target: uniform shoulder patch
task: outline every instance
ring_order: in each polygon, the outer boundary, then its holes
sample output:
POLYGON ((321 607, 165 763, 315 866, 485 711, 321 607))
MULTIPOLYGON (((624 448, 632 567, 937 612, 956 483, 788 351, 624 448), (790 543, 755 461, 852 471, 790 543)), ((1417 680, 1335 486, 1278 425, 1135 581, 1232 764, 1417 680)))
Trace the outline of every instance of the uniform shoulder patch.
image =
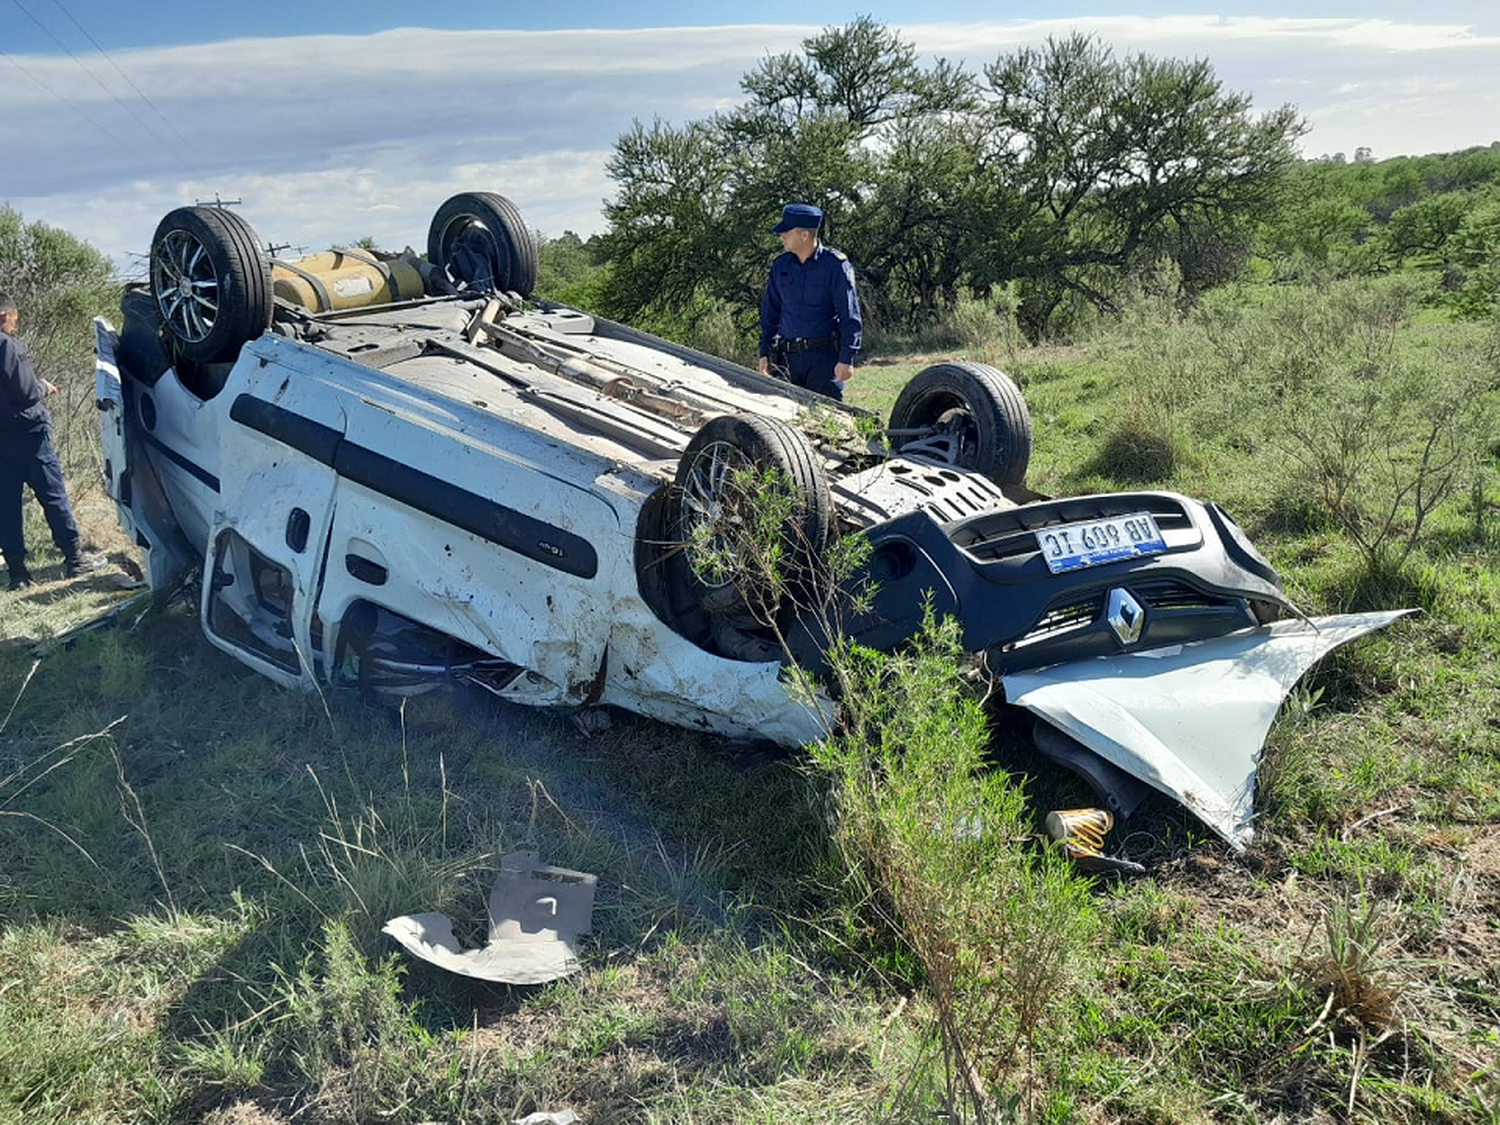
POLYGON ((839 261, 847 261, 848 259, 846 254, 840 250, 832 247, 825 247, 826 250, 839 261))

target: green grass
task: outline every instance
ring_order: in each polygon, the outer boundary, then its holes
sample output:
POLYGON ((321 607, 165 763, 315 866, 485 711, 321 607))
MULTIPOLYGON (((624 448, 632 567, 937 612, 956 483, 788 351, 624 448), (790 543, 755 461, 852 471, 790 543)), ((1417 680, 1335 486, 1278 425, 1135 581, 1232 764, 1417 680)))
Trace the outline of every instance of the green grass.
MULTIPOLYGON (((0 605, 0 1122, 506 1122, 535 1110, 574 1109, 589 1122, 929 1121, 948 1095, 936 1021, 948 1003, 991 1014, 1002 1031, 1024 1015, 1015 972, 1061 934, 1086 956, 1036 986, 1042 1030, 1000 1075, 996 1118, 1057 1123, 1500 1122, 1500 657, 1500 502, 1492 474, 1437 508, 1406 565, 1373 564, 1284 467, 1270 402, 1233 416, 1202 397, 1224 377, 1199 326, 1144 328, 1068 348, 979 348, 1023 386, 1037 427, 1031 485, 1052 495, 1087 488, 1167 487, 1226 504, 1311 613, 1409 605, 1421 612, 1326 660, 1303 682, 1272 732, 1261 772, 1257 842, 1239 857, 1168 801, 1150 801, 1113 839, 1151 873, 1129 883, 1064 876, 1053 899, 1020 879, 1053 798, 1079 799, 1077 785, 1022 749, 999 749, 1017 791, 991 794, 1005 838, 984 844, 982 876, 946 870, 932 832, 911 832, 886 860, 925 874, 892 902, 846 865, 837 787, 804 756, 764 753, 624 715, 590 738, 564 718, 441 693, 412 699, 401 714, 283 692, 207 645, 190 610, 178 605, 33 656, 32 649, 127 596, 104 581, 51 582, 0 605), (594 925, 581 974, 535 989, 477 985, 408 959, 378 930, 395 913, 443 909, 476 941, 499 852, 524 847, 600 877, 594 925), (924 969, 941 953, 959 967, 946 1002, 924 969), (1018 945, 986 969, 986 941, 1000 925, 1018 945), (931 933, 898 926, 902 904, 925 908, 931 933)), ((949 351, 862 366, 849 398, 884 413, 909 375, 949 351)), ((1423 321, 1396 342, 1419 352, 1474 347, 1472 329, 1423 321)), ((887 792, 911 830, 927 796, 950 782, 917 773, 887 792)), ((30 525, 39 567, 54 567, 41 526, 30 525)), ((1251 352, 1243 377, 1262 390, 1268 377, 1251 352)), ((909 708, 876 725, 905 733, 909 708)))

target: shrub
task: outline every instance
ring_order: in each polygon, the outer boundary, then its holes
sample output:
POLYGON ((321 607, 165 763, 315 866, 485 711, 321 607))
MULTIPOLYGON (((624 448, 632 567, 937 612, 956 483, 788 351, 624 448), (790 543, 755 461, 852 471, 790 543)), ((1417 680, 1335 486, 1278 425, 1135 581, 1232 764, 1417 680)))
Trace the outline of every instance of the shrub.
POLYGON ((1308 491, 1374 567, 1402 566, 1417 544, 1433 511, 1453 496, 1469 493, 1480 472, 1488 439, 1495 432, 1497 372, 1472 349, 1452 346, 1425 350, 1399 346, 1397 337, 1422 294, 1420 287, 1395 279, 1381 284, 1340 284, 1324 294, 1304 294, 1274 310, 1271 338, 1285 341, 1267 357, 1264 388, 1276 405, 1267 415, 1272 447, 1285 457, 1282 470, 1308 491))
POLYGON ((1067 1022, 1059 1017, 1077 997, 1084 949, 1096 926, 1096 913, 1084 887, 1055 849, 1031 850, 1023 842, 1029 834, 1022 789, 985 759, 989 733, 982 702, 959 671, 962 651, 957 623, 929 619, 924 633, 906 652, 888 656, 843 643, 829 658, 841 687, 841 725, 811 752, 833 783, 837 841, 849 867, 863 876, 892 927, 917 956, 935 1007, 944 1050, 950 1110, 988 1121, 992 1104, 1012 1083, 1026 1090, 1033 1073, 1017 1074, 1018 1064, 1045 1065, 1067 1022))
POLYGON ((1164 481, 1170 477, 1179 461, 1181 441, 1168 420, 1156 415, 1131 412, 1121 417, 1098 453, 1085 467, 1085 473, 1100 475, 1122 483, 1139 484, 1164 481))
POLYGON ((736 324, 731 307, 723 301, 711 301, 705 306, 692 321, 684 336, 684 341, 690 346, 707 353, 747 365, 756 363, 756 343, 736 324))
POLYGON ((340 1108, 329 1115, 359 1120, 374 1116, 388 1089, 419 1069, 429 1041, 399 997, 400 966, 392 955, 373 965, 359 952, 345 923, 331 920, 324 925, 319 956, 309 955, 294 973, 278 970, 277 998, 280 1008, 274 1039, 283 1064, 319 1089, 318 1100, 340 1108))
POLYGON ((94 406, 92 317, 114 315, 118 307, 118 288, 112 263, 102 253, 63 230, 40 222, 27 223, 15 209, 0 203, 0 289, 15 299, 21 310, 21 331, 40 377, 51 379, 61 390, 49 403, 59 454, 69 468, 89 457, 98 444, 94 406))
POLYGON ((1015 284, 992 285, 987 294, 982 296, 962 291, 935 329, 934 337, 955 343, 967 354, 987 363, 998 363, 1002 352, 1006 358, 1013 358, 1024 342, 1017 320, 1018 299, 1015 284))

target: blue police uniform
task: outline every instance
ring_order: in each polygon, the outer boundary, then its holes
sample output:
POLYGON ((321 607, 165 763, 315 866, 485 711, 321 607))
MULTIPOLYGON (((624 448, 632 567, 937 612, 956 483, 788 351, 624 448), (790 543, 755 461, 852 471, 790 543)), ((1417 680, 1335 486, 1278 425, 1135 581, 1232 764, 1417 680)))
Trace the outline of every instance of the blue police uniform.
MULTIPOLYGON (((760 355, 769 358, 774 366, 784 369, 793 383, 841 401, 843 387, 833 378, 836 363, 853 364, 862 345, 862 324, 852 266, 842 252, 820 244, 804 263, 792 252, 781 253, 773 262, 761 305, 760 355)), ((782 221, 773 229, 777 234, 796 227, 819 228, 822 217, 820 209, 802 203, 785 206, 782 221)))
POLYGON ((35 374, 23 344, 13 336, 0 331, 0 550, 5 556, 12 588, 29 581, 22 521, 23 486, 29 486, 41 504, 55 543, 71 566, 79 559, 79 535, 65 490, 62 469, 51 440, 50 415, 44 403, 48 389, 35 374))

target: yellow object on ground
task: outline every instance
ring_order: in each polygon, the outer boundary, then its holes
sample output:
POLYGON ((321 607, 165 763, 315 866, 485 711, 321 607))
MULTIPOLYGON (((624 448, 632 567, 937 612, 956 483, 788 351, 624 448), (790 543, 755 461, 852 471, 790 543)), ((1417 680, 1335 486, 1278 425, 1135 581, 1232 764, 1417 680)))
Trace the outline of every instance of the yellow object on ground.
POLYGON ((1113 827, 1114 821, 1110 812, 1100 807, 1051 811, 1045 817, 1045 829, 1052 839, 1063 844, 1071 858, 1080 855, 1100 855, 1103 851, 1105 837, 1113 827))

